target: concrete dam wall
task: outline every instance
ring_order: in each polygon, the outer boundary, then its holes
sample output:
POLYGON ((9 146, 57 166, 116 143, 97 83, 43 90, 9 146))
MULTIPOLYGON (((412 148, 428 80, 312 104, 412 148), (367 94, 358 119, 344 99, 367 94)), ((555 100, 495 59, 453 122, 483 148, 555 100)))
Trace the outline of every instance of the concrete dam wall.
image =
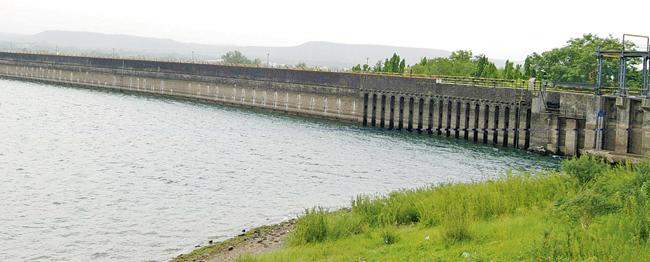
POLYGON ((396 76, 312 71, 139 60, 12 53, 0 53, 0 77, 104 89, 147 93, 198 99, 224 104, 259 108, 301 115, 356 122, 364 126, 401 130, 468 140, 473 142, 560 154, 575 155, 584 152, 631 157, 645 154, 650 148, 650 101, 641 98, 597 96, 589 94, 502 87, 483 87, 445 83, 437 79, 396 76))

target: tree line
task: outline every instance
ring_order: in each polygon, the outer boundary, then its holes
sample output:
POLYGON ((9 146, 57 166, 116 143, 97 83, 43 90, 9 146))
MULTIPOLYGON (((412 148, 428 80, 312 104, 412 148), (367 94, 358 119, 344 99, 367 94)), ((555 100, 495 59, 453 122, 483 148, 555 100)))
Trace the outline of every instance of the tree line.
MULTIPOLYGON (((449 57, 429 58, 425 57, 415 64, 408 66, 405 61, 397 53, 383 61, 379 61, 373 66, 366 64, 359 64, 352 67, 351 72, 383 72, 387 73, 456 76, 507 79, 526 79, 535 78, 556 83, 583 83, 592 84, 596 82, 598 66, 595 54, 596 50, 619 50, 623 48, 620 39, 610 36, 603 38, 593 34, 586 34, 581 37, 569 39, 564 46, 540 53, 535 52, 527 56, 523 65, 507 60, 502 68, 499 68, 483 54, 475 55, 470 51, 466 50, 453 51, 449 57)), ((603 64, 603 86, 614 86, 618 80, 619 61, 615 59, 604 59, 603 64)), ((641 59, 629 59, 627 65, 627 82, 629 86, 640 86, 642 74, 637 65, 641 64, 641 59)), ((626 50, 634 47, 634 43, 625 43, 626 50)))

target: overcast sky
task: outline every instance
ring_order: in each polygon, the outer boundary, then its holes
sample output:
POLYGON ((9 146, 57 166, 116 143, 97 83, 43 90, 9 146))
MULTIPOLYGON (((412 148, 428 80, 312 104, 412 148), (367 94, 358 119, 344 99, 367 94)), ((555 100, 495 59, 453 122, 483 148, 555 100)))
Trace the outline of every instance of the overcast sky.
POLYGON ((106 0, 100 1, 80 0, 0 0, 0 32, 30 34, 46 30, 64 30, 87 31, 167 38, 181 41, 214 44, 265 45, 295 45, 308 41, 327 41, 345 43, 394 45, 452 50, 467 49, 493 57, 523 60, 527 54, 560 46, 572 37, 578 37, 585 33, 594 33, 604 36, 610 34, 619 37, 624 33, 650 35, 650 0, 608 1, 573 1, 569 0, 519 1, 454 0, 440 1, 403 1, 303 0, 232 0, 226 1, 210 0, 106 0), (625 14, 623 10, 639 10, 625 14))

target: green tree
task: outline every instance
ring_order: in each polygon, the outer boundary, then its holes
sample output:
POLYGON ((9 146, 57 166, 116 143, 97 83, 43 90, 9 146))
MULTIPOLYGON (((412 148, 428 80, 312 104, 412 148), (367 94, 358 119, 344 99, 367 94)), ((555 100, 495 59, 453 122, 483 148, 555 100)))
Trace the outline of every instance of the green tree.
POLYGON ((306 70, 310 68, 305 64, 307 63, 301 62, 297 64, 293 67, 296 69, 302 70, 306 70))
POLYGON ((432 59, 422 58, 419 63, 416 64, 411 67, 412 72, 416 74, 435 75, 461 76, 474 77, 495 78, 499 76, 499 71, 495 65, 484 55, 473 56, 472 51, 461 50, 453 52, 448 58, 436 58, 432 59))
POLYGON ((389 58, 385 59, 383 66, 379 71, 379 72, 400 73, 400 74, 404 73, 404 72, 406 65, 405 59, 403 59, 398 55, 395 53, 389 58))
POLYGON ((479 55, 474 58, 474 63, 476 64, 476 68, 473 75, 472 76, 476 77, 489 78, 496 78, 498 74, 497 75, 498 71, 494 63, 490 62, 488 58, 484 55, 479 55))
MULTIPOLYGON (((524 75, 528 77, 536 77, 545 80, 557 82, 595 83, 597 76, 597 63, 595 51, 599 49, 604 50, 620 50, 623 46, 620 40, 611 36, 604 38, 591 34, 586 34, 579 38, 573 38, 569 40, 565 46, 547 51, 540 54, 534 53, 527 57, 524 67, 524 75)), ((604 85, 614 85, 618 78, 618 59, 605 59, 603 65, 603 75, 604 85)), ((627 69, 631 85, 637 84, 640 74, 635 66, 639 64, 639 60, 630 60, 627 69)), ((630 47, 634 45, 627 42, 626 47, 630 47)))
POLYGON ((522 65, 518 64, 515 67, 514 75, 514 79, 523 79, 523 70, 522 65))
POLYGON ((351 69, 352 72, 366 72, 371 71, 371 67, 367 64, 362 64, 364 65, 358 64, 354 66, 351 69))
POLYGON ((515 70, 514 63, 509 61, 510 60, 506 60, 504 68, 502 72, 501 77, 504 79, 514 79, 516 78, 516 74, 515 70))
POLYGON ((402 59, 399 64, 398 74, 399 73, 403 73, 405 72, 406 64, 405 59, 402 59))
POLYGON ((380 59, 380 62, 379 60, 373 68, 373 71, 376 72, 383 72, 383 69, 382 62, 380 59))
POLYGON ((230 51, 225 54, 221 57, 224 63, 231 64, 243 64, 254 65, 258 65, 262 62, 258 59, 252 59, 254 60, 249 59, 240 52, 241 51, 233 50, 235 51, 230 51))
MULTIPOLYGON (((570 39, 565 46, 541 53, 534 53, 526 57, 523 66, 507 60, 503 68, 499 68, 484 55, 473 56, 472 52, 467 50, 460 50, 452 52, 449 57, 428 58, 424 57, 417 63, 409 67, 409 71, 414 74, 452 76, 458 76, 507 79, 512 80, 534 78, 547 81, 560 82, 595 83, 597 76, 597 63, 595 55, 595 50, 620 50, 623 46, 618 39, 611 36, 604 39, 592 34, 586 34, 579 38, 570 39)), ((359 65, 353 67, 353 71, 366 71, 399 73, 403 74, 407 67, 406 61, 395 53, 390 57, 380 61, 372 68, 359 65)), ((605 86, 616 84, 618 73, 618 59, 605 59, 603 66, 603 78, 605 86)), ((638 59, 630 59, 627 66, 628 76, 627 80, 628 86, 634 87, 640 85, 642 76, 637 66, 641 61, 638 59)), ((626 49, 632 47, 633 43, 625 43, 626 49)))

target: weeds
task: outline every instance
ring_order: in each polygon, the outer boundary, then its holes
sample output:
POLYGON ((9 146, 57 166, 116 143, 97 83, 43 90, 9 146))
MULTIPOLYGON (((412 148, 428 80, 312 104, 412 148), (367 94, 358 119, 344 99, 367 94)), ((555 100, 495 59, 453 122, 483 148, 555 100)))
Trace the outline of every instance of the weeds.
POLYGON ((384 244, 389 245, 391 245, 397 242, 399 238, 394 229, 390 228, 384 228, 381 233, 381 237, 384 244))
POLYGON ((567 174, 571 176, 576 178, 582 185, 592 180, 598 176, 609 170, 609 164, 604 161, 604 160, 584 155, 580 157, 562 162, 562 170, 567 174))
POLYGON ((334 240, 358 234, 364 231, 363 229, 364 225, 361 216, 348 212, 343 211, 345 210, 330 213, 322 208, 314 208, 310 210, 306 210, 304 215, 297 222, 295 229, 289 238, 289 243, 293 245, 299 245, 308 243, 321 242, 327 240, 334 240))
MULTIPOLYGON (((501 218, 522 216, 533 210, 539 215, 528 218, 538 225, 544 225, 547 230, 528 231, 529 249, 518 252, 517 260, 563 261, 568 260, 631 260, 648 259, 650 231, 650 159, 635 165, 622 165, 614 167, 597 158, 583 157, 563 161, 560 172, 549 171, 537 174, 521 172, 516 174, 508 173, 496 180, 461 184, 445 184, 431 187, 393 192, 386 196, 357 196, 352 202, 351 209, 329 212, 319 208, 308 210, 299 220, 290 240, 291 245, 300 246, 309 243, 343 240, 364 233, 373 236, 379 234, 384 244, 401 246, 408 241, 398 242, 402 233, 399 228, 414 226, 423 230, 436 230, 440 237, 428 245, 444 244, 445 248, 457 246, 471 246, 496 236, 492 236, 481 233, 479 225, 494 223, 497 227, 501 218)), ((429 246, 421 243, 413 243, 421 249, 429 246)), ((487 254, 484 260, 491 260, 487 254)), ((498 241, 508 241, 507 237, 498 241)), ((319 254, 331 254, 326 251, 319 254)))

